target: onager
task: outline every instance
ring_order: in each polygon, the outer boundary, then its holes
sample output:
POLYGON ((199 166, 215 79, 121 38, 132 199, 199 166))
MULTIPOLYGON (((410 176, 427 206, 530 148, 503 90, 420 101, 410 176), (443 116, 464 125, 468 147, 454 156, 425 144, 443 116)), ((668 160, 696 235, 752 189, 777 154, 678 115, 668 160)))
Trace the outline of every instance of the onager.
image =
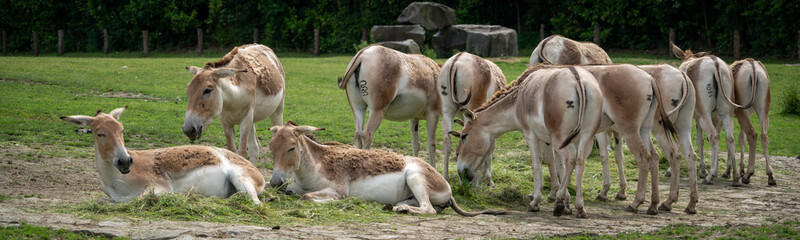
POLYGON ((480 186, 485 174, 489 171, 487 161, 492 153, 494 140, 504 133, 512 131, 522 131, 530 149, 532 169, 534 177, 533 199, 529 206, 530 211, 538 211, 543 183, 540 154, 544 152, 540 148, 540 142, 554 145, 559 155, 566 160, 566 174, 562 174, 553 214, 559 216, 570 211, 568 204, 569 198, 567 188, 574 168, 576 173, 576 201, 577 217, 582 218, 588 217, 584 208, 582 182, 585 161, 591 150, 593 137, 599 126, 602 117, 603 97, 597 82, 589 72, 579 67, 573 67, 557 69, 541 69, 538 64, 529 68, 516 80, 520 83, 495 94, 490 101, 473 113, 465 109, 466 122, 462 132, 450 132, 461 139, 457 149, 457 161, 459 177, 467 179, 473 187, 480 186))
POLYGON ((540 42, 531 54, 529 66, 539 63, 544 63, 568 65, 591 64, 612 64, 611 60, 605 51, 594 43, 586 42, 580 42, 558 35, 551 35, 540 42))
POLYGON ((273 175, 270 182, 271 186, 276 187, 284 185, 286 176, 291 175, 291 179, 287 188, 291 192, 302 195, 301 199, 316 202, 339 200, 348 197, 355 197, 384 204, 393 204, 392 210, 396 212, 418 214, 434 214, 450 206, 459 214, 466 216, 474 216, 480 214, 503 214, 489 211, 472 213, 461 210, 453 198, 449 184, 434 168, 419 158, 376 149, 370 150, 363 150, 339 143, 333 142, 321 144, 308 137, 311 133, 325 129, 311 126, 298 126, 291 121, 281 126, 272 127, 273 137, 268 145, 274 154, 273 175))
POLYGON ((285 75, 282 65, 271 49, 265 46, 256 44, 238 46, 217 62, 207 62, 203 68, 189 66, 185 68, 194 76, 186 88, 188 96, 188 105, 182 130, 189 139, 193 141, 200 138, 203 132, 215 118, 219 117, 226 139, 227 149, 249 159, 253 164, 257 161, 259 153, 259 144, 255 128, 255 123, 270 117, 271 126, 281 125, 284 106, 284 89, 285 75), (240 127, 240 141, 238 151, 235 143, 234 128, 237 123, 240 127))
MULTIPOLYGON (((697 157, 694 151, 691 141, 691 130, 696 98, 695 91, 690 79, 680 70, 670 65, 663 64, 659 65, 648 65, 638 66, 653 77, 660 93, 659 103, 663 108, 679 137, 680 147, 685 157, 689 172, 690 201, 685 211, 690 214, 696 213, 695 207, 698 199, 697 191, 696 162, 697 157)), ((671 211, 672 204, 678 201, 679 183, 680 155, 677 146, 670 141, 668 131, 661 123, 663 115, 655 114, 653 121, 654 128, 652 132, 656 136, 657 142, 666 155, 671 167, 672 175, 668 170, 667 174, 670 178, 670 193, 668 198, 657 208, 662 211, 671 211)), ((601 200, 608 200, 607 196, 610 186, 608 155, 609 135, 605 134, 598 134, 597 137, 600 154, 603 166, 603 189, 596 199, 601 200)), ((620 200, 625 200, 626 181, 624 173, 622 148, 619 144, 619 139, 615 137, 615 158, 618 169, 620 183, 616 198, 620 200)), ((640 79, 646 83, 650 79, 640 79)), ((656 173, 650 177, 657 177, 656 173)))
POLYGON ((254 203, 261 204, 258 196, 264 192, 265 182, 263 176, 252 163, 228 150, 203 146, 185 146, 139 151, 129 151, 125 148, 123 136, 123 126, 118 120, 121 114, 127 108, 118 108, 106 114, 99 111, 93 116, 77 115, 66 117, 62 116, 61 119, 80 126, 90 126, 93 132, 96 164, 100 175, 102 190, 115 202, 124 202, 150 192, 157 194, 172 192, 192 192, 207 196, 228 197, 239 191, 246 192, 254 203))
MULTIPOLYGON (((648 169, 651 175, 651 203, 647 213, 653 215, 658 214, 657 207, 659 202, 658 187, 658 155, 655 151, 650 137, 656 112, 663 119, 668 119, 663 108, 659 103, 661 98, 658 85, 652 76, 638 67, 628 64, 618 65, 589 65, 581 66, 593 75, 603 93, 602 121, 597 134, 599 148, 604 152, 608 149, 607 131, 612 131, 623 138, 636 159, 639 170, 639 178, 635 199, 625 210, 636 213, 638 206, 644 202, 647 182, 648 169)), ((667 120, 656 122, 663 124, 665 130, 656 135, 660 142, 666 142, 672 144, 669 134, 677 135, 671 122, 667 120)), ((607 170, 607 153, 603 154, 604 176, 607 170)), ((564 68, 563 66, 549 65, 542 68, 564 68)), ((604 200, 606 190, 597 197, 604 200)), ((618 194, 617 199, 624 198, 624 194, 618 194)), ((621 162, 622 157, 617 155, 617 161, 621 162)), ((621 149, 621 145, 617 145, 617 149, 621 149)), ((604 185, 611 183, 604 181, 604 185)), ((677 191, 677 187, 670 190, 677 191)), ((673 161, 678 156, 673 156, 673 161)))
MULTIPOLYGON (((734 82, 734 87, 735 99, 738 104, 752 105, 750 108, 742 109, 736 109, 735 113, 740 126, 739 141, 741 157, 740 158, 740 170, 742 177, 742 183, 749 184, 750 178, 754 173, 754 167, 756 151, 756 133, 754 128, 750 122, 749 116, 755 112, 759 120, 762 147, 766 164, 766 171, 769 185, 776 185, 770 162, 768 148, 769 140, 767 136, 767 132, 769 125, 769 119, 768 115, 771 99, 769 85, 770 81, 765 66, 760 62, 749 58, 734 62, 730 67, 734 82), (743 131, 746 135, 749 146, 749 161, 747 170, 745 173, 744 156, 744 140, 742 135, 743 131), (750 99, 746 103, 744 99, 750 99)), ((724 176, 729 175, 730 171, 730 164, 723 175, 724 176)))
POLYGON ((439 66, 431 59, 419 54, 407 54, 378 45, 371 45, 358 52, 350 62, 343 78, 338 79, 339 88, 345 90, 354 116, 355 130, 355 146, 364 149, 369 149, 372 143, 373 136, 384 118, 391 121, 402 121, 409 120, 412 136, 412 145, 413 155, 417 157, 419 150, 419 139, 418 128, 419 120, 426 120, 429 163, 435 167, 435 136, 437 123, 441 110, 436 78, 439 73, 439 66), (364 129, 364 119, 368 108, 370 115, 364 129))
POLYGON ((730 99, 734 97, 734 85, 730 70, 725 62, 717 57, 705 52, 693 54, 691 50, 683 51, 671 42, 673 55, 683 60, 679 68, 692 80, 697 97, 694 117, 697 121, 697 133, 696 138, 698 150, 702 151, 704 140, 702 136, 703 131, 707 134, 712 150, 710 172, 706 174, 705 169, 704 154, 699 154, 700 177, 704 177, 703 184, 713 184, 713 179, 717 176, 718 162, 719 141, 720 123, 724 127, 726 134, 726 143, 728 151, 728 164, 733 170, 733 186, 741 186, 740 179, 740 172, 736 170, 735 159, 735 145, 733 133, 734 129, 732 118, 735 108, 749 108, 753 102, 744 106, 736 104, 730 99))
MULTIPOLYGON (((438 80, 439 91, 441 95, 442 103, 442 120, 441 125, 444 138, 443 148, 444 158, 443 176, 448 179, 448 171, 450 151, 452 145, 449 133, 452 129, 453 121, 457 112, 461 109, 475 110, 482 105, 496 92, 505 88, 506 84, 506 79, 501 70, 497 65, 490 61, 466 52, 461 52, 448 59, 442 66, 438 80)), ((491 179, 491 175, 486 175, 486 180, 489 186, 494 185, 491 179)), ((487 162, 492 163, 490 158, 487 162)), ((465 119, 462 115, 460 119, 465 119)), ((486 156, 491 158, 491 154, 486 156)))

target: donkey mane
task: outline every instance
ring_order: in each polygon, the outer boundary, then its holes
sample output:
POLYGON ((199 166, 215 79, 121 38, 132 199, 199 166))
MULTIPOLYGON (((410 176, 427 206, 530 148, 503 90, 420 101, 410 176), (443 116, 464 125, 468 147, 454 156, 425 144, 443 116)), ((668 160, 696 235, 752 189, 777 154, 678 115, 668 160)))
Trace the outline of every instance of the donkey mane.
POLYGON ((225 66, 231 62, 235 57, 238 53, 239 48, 240 49, 246 48, 248 47, 257 44, 247 44, 237 47, 235 47, 218 61, 216 62, 207 62, 204 66, 209 67, 216 68, 225 66))
POLYGON ((515 85, 513 86, 508 86, 502 90, 496 92, 490 99, 490 100, 483 104, 482 106, 475 110, 476 113, 485 110, 506 97, 517 93, 520 87, 520 85, 515 85))

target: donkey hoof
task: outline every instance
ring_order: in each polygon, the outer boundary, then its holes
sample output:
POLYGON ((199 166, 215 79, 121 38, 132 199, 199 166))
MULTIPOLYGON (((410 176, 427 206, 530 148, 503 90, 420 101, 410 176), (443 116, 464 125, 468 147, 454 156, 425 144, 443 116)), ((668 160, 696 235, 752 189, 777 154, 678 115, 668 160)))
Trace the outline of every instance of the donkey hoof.
POLYGON ((554 207, 553 216, 560 216, 564 214, 565 206, 563 203, 557 202, 554 207))
POLYGON ((696 214, 696 210, 693 208, 688 208, 688 207, 683 211, 686 213, 692 215, 696 214))
POLYGON ((745 184, 750 184, 750 178, 748 177, 743 177, 741 180, 742 183, 745 184))
POLYGON ((771 176, 769 176, 768 185, 772 186, 776 186, 776 182, 774 178, 771 176))
POLYGON ((731 178, 730 177, 730 174, 728 173, 723 173, 721 177, 727 179, 731 178))
POLYGON ((742 187, 743 185, 743 184, 737 181, 734 181, 732 184, 733 187, 742 187))
POLYGON ((585 210, 581 209, 579 210, 577 210, 576 218, 584 218, 584 219, 588 218, 588 214, 585 210))
POLYGON ((603 195, 599 195, 594 199, 597 201, 607 201, 609 200, 607 196, 603 195))
POLYGON ((638 213, 638 210, 634 208, 631 206, 627 206, 625 209, 625 211, 633 213, 638 213))
POLYGON ((626 195, 622 194, 617 194, 615 198, 617 200, 625 200, 627 199, 626 195))
POLYGON ((383 211, 388 211, 393 210, 394 206, 390 204, 385 204, 382 208, 383 211))
POLYGON ((409 213, 409 209, 407 207, 403 206, 399 207, 394 207, 394 212, 405 214, 409 213))
POLYGON ((528 211, 531 212, 539 212, 540 210, 539 206, 531 206, 533 205, 529 206, 528 211))
POLYGON ((657 212, 656 208, 651 207, 650 209, 649 207, 646 213, 648 215, 656 215, 658 214, 658 210, 657 212))
POLYGON ((671 172, 667 171, 666 173, 665 171, 665 177, 671 177, 671 172))
POLYGON ((551 202, 551 203, 556 201, 556 197, 552 197, 548 196, 547 201, 550 202, 551 202))
POLYGON ((707 185, 713 185, 713 182, 711 181, 706 180, 708 179, 703 179, 702 184, 707 185))
POLYGON ((565 207, 564 211, 564 215, 571 215, 572 213, 572 209, 568 206, 566 207, 565 207))
POLYGON ((671 211, 671 207, 666 206, 663 202, 658 208, 659 211, 668 212, 670 212, 671 211))

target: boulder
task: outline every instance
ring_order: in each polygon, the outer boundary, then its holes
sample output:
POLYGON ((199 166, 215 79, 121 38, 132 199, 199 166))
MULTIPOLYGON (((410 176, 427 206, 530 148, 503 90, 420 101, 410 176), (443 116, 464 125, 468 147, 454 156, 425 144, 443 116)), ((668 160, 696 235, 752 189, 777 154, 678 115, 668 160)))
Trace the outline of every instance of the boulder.
POLYGON ((370 35, 370 41, 373 42, 396 41, 404 41, 410 39, 416 42, 418 46, 423 44, 425 39, 425 30, 419 25, 376 25, 371 28, 370 35))
POLYGON ((411 54, 421 54, 420 48, 418 44, 413 40, 412 39, 408 39, 404 41, 387 41, 375 43, 377 44, 386 47, 391 48, 398 51, 411 54))
POLYGON ((455 24, 456 18, 454 9, 438 3, 428 2, 413 2, 407 6, 397 19, 398 23, 404 23, 419 24, 427 30, 435 30, 450 26, 455 24))
POLYGON ((454 51, 466 51, 482 57, 491 57, 514 56, 518 56, 517 34, 515 30, 497 25, 482 25, 460 24, 439 30, 433 37, 432 43, 438 57, 448 57, 454 51))

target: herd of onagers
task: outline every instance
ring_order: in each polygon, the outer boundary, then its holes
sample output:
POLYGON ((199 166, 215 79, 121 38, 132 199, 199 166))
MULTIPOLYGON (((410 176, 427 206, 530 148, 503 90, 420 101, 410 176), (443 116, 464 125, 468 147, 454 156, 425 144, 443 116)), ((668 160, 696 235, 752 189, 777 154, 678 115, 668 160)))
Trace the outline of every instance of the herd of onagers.
POLYGON ((688 214, 696 213, 698 172, 703 184, 711 184, 717 173, 720 132, 724 127, 728 153, 724 178, 732 177, 732 185, 749 184, 754 171, 757 134, 749 117, 754 111, 758 116, 768 184, 775 185, 768 152, 769 77, 762 63, 751 59, 738 60, 729 66, 720 58, 704 52, 683 51, 671 44, 673 54, 684 61, 679 68, 667 64, 649 65, 614 64, 603 49, 594 44, 574 41, 555 34, 541 41, 530 57, 530 67, 509 85, 500 68, 491 61, 466 52, 457 53, 441 65, 422 55, 406 54, 377 45, 366 46, 354 56, 337 85, 346 92, 355 124, 354 145, 317 141, 313 133, 324 129, 283 120, 286 73, 271 48, 256 44, 237 47, 216 62, 206 63, 204 67, 185 67, 194 76, 187 87, 188 105, 182 130, 191 141, 198 140, 213 121, 219 117, 226 138, 227 148, 192 145, 131 152, 125 148, 119 117, 126 108, 118 108, 106 114, 99 111, 94 116, 78 115, 60 118, 74 124, 91 127, 94 139, 96 161, 103 191, 114 201, 128 201, 148 193, 191 192, 208 196, 227 197, 243 191, 258 205, 266 185, 264 177, 254 164, 261 152, 254 123, 270 118, 272 137, 268 146, 274 157, 270 185, 310 201, 321 202, 355 197, 386 204, 395 212, 433 214, 450 207, 463 216, 505 213, 496 211, 464 212, 455 202, 447 179, 452 144, 449 135, 460 138, 455 152, 458 178, 477 188, 493 185, 491 166, 496 139, 506 132, 521 131, 529 148, 534 182, 529 211, 539 212, 543 187, 542 162, 550 169, 551 189, 548 199, 555 201, 553 215, 573 213, 567 187, 575 174, 575 217, 586 218, 582 182, 585 164, 596 139, 603 165, 603 188, 597 199, 606 200, 610 188, 609 147, 613 141, 620 183, 615 199, 624 200, 626 187, 621 140, 625 142, 636 161, 639 171, 635 197, 626 210, 635 212, 644 201, 650 174, 651 200, 646 214, 670 211, 678 199, 681 158, 685 160, 689 176, 689 202, 685 209, 688 214), (410 122, 413 157, 370 147, 375 133, 383 120, 410 122), (658 181, 659 155, 654 147, 651 134, 669 162, 670 191, 667 200, 659 200, 658 181), (436 170, 435 135, 440 116, 443 141, 443 174, 436 170), (428 161, 417 157, 420 145, 418 128, 419 120, 426 120, 428 161), (739 135, 740 160, 737 167, 733 117, 737 119, 741 128, 739 135), (710 168, 706 167, 703 158, 704 132, 711 146, 710 168), (691 140, 693 118, 696 124, 696 152, 691 140), (745 165, 745 137, 749 148, 749 161, 745 165), (464 126, 461 131, 451 131, 453 122, 464 126), (238 149, 234 133, 236 124, 240 130, 238 149))

